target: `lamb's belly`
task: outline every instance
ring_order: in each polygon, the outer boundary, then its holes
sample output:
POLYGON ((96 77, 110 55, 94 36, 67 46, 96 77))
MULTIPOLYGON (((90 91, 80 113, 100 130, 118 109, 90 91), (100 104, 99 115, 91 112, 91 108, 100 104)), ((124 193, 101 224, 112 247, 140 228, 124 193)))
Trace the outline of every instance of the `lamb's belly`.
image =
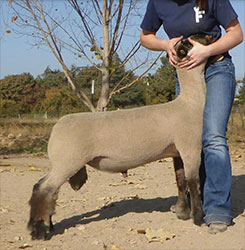
POLYGON ((161 155, 150 158, 145 158, 147 157, 142 158, 122 159, 108 158, 104 158, 100 160, 96 167, 101 170, 103 171, 116 172, 122 172, 132 168, 134 168, 142 165, 156 160, 161 159, 161 155))
POLYGON ((109 156, 102 157, 98 157, 88 164, 94 167, 103 171, 116 172, 122 172, 135 167, 141 166, 144 164, 168 157, 174 157, 179 156, 179 154, 176 149, 174 145, 172 144, 165 148, 159 149, 159 148, 154 150, 154 149, 146 151, 139 151, 136 153, 132 154, 128 152, 124 154, 118 155, 120 154, 113 154, 109 156))

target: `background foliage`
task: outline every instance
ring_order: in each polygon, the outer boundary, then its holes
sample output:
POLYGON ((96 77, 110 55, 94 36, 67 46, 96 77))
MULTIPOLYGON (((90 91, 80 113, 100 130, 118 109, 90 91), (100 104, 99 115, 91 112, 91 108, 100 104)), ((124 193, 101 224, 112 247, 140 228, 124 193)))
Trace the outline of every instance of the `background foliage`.
MULTIPOLYGON (((78 98, 68 83, 64 73, 58 70, 53 70, 47 67, 44 72, 35 78, 30 73, 25 73, 18 75, 11 75, 6 77, 0 81, 0 117, 16 117, 19 115, 34 113, 48 114, 48 116, 52 116, 59 117, 65 114, 79 112, 90 111, 78 98)), ((129 87, 124 89, 113 96, 109 104, 109 110, 137 107, 145 105, 151 105, 168 102, 175 98, 175 70, 169 63, 167 57, 161 57, 161 64, 154 74, 150 74, 129 87)), ((101 87, 101 74, 94 66, 88 67, 77 67, 73 64, 70 69, 80 87, 81 87, 88 96, 91 96, 91 86, 93 79, 95 83, 95 92, 92 100, 96 104, 99 98, 101 87)), ((131 72, 126 70, 117 56, 114 63, 115 67, 115 71, 111 79, 111 89, 119 85, 123 86, 128 82, 133 81, 137 77, 131 72)), ((245 78, 238 82, 239 87, 234 105, 243 105, 245 102, 245 78)))
MULTIPOLYGON (((46 113, 50 116, 60 116, 69 113, 89 111, 88 109, 78 98, 74 92, 70 87, 63 72, 57 70, 53 70, 47 67, 44 72, 35 78, 27 72, 19 75, 11 75, 6 77, 0 81, 0 117, 15 117, 19 114, 38 113, 46 113)), ((172 66, 169 64, 167 59, 164 56, 161 60, 161 65, 155 74, 146 77, 129 87, 124 89, 113 96, 109 104, 109 110, 136 107, 144 105, 163 103, 172 100, 175 95, 175 73, 172 66)), ((92 79, 95 83, 95 92, 93 98, 95 104, 98 100, 101 89, 101 73, 93 66, 80 68, 72 65, 70 69, 80 87, 81 87, 88 96, 91 96, 91 89, 92 79)), ((137 78, 131 71, 127 71, 117 56, 114 60, 115 71, 110 80, 111 84, 110 88, 112 89, 116 86, 123 86, 127 83, 137 78)))

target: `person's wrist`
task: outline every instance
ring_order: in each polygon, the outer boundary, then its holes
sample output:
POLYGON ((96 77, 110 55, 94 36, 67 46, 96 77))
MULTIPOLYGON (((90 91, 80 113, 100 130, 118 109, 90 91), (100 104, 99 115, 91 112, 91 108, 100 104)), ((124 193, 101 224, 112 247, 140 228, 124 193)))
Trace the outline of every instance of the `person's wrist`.
POLYGON ((168 46, 169 48, 168 44, 168 41, 166 40, 161 40, 161 50, 164 51, 168 52, 168 46))
POLYGON ((206 57, 208 58, 215 55, 214 52, 212 44, 207 46, 206 47, 206 57))

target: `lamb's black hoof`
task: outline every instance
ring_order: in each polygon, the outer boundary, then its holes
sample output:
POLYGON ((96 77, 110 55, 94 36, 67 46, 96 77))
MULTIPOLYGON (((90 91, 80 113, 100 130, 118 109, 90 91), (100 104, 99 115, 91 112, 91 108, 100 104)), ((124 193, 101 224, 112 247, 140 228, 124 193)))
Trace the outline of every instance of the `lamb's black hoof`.
POLYGON ((188 209, 185 210, 176 212, 176 214, 178 218, 179 219, 183 220, 187 220, 190 219, 190 210, 188 209))
POLYGON ((202 211, 198 211, 198 213, 197 211, 193 217, 193 215, 191 216, 194 224, 200 226, 203 224, 203 215, 202 211))
POLYGON ((50 223, 49 232, 53 232, 54 230, 54 226, 51 220, 50 223))
POLYGON ((185 220, 186 220, 190 219, 190 208, 186 206, 184 207, 182 207, 177 205, 173 205, 170 207, 170 211, 173 213, 176 213, 178 219, 185 220))
POLYGON ((31 232, 32 240, 46 240, 47 238, 47 234, 49 231, 49 226, 45 225, 44 221, 43 220, 37 221, 33 221, 35 220, 31 219, 28 224, 28 228, 31 232))

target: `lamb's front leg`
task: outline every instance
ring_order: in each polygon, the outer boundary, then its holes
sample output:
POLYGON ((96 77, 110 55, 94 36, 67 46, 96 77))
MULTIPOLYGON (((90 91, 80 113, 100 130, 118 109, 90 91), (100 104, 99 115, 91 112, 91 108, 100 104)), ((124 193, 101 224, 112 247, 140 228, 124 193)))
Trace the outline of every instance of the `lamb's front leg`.
POLYGON ((195 225, 201 225, 203 222, 203 213, 201 199, 200 189, 199 178, 195 177, 189 179, 188 177, 188 186, 190 191, 191 209, 191 216, 195 225))
POLYGON ((201 198, 200 186, 199 173, 200 161, 200 157, 199 153, 195 154, 193 153, 192 155, 188 154, 183 161, 184 161, 185 174, 188 187, 189 188, 191 205, 191 217, 193 220, 194 224, 199 225, 203 224, 203 214, 201 198))
POLYGON ((185 178, 183 163, 180 157, 175 157, 177 158, 173 158, 175 173, 178 190, 178 198, 177 203, 173 206, 171 208, 172 211, 174 211, 179 219, 186 220, 190 218, 190 210, 187 197, 187 182, 185 178))

